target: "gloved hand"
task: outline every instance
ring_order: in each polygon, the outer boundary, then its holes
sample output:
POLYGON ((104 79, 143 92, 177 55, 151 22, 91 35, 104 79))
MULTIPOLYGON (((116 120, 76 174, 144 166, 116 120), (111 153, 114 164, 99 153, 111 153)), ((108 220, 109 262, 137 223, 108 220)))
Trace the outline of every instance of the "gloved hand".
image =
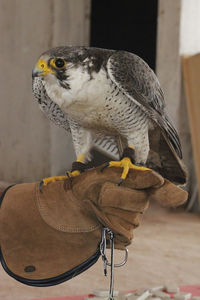
POLYGON ((175 207, 185 202, 187 198, 187 193, 168 181, 152 170, 146 171, 130 170, 127 178, 121 186, 117 186, 121 172, 120 168, 112 167, 101 171, 102 166, 87 171, 71 180, 57 181, 44 186, 41 193, 39 189, 39 183, 18 184, 9 188, 1 199, 0 220, 0 227, 1 261, 5 270, 13 277, 21 282, 31 285, 46 286, 57 284, 69 279, 84 271, 97 261, 100 254, 99 246, 101 241, 102 228, 107 227, 114 232, 115 239, 115 248, 123 249, 130 244, 133 238, 133 229, 139 225, 139 215, 147 209, 150 200, 154 198, 162 205, 175 207))
POLYGON ((84 207, 90 207, 92 215, 99 220, 100 224, 112 230, 115 234, 115 248, 119 249, 123 249, 131 243, 133 236, 133 229, 139 225, 139 215, 143 213, 149 206, 149 201, 155 199, 161 206, 168 207, 175 207, 184 203, 187 199, 187 192, 173 184, 152 170, 147 171, 133 170, 129 170, 130 173, 121 186, 116 185, 118 184, 121 172, 121 168, 112 167, 106 169, 102 172, 102 168, 99 167, 74 178, 72 182, 72 189, 74 194, 79 201, 84 204, 84 207))

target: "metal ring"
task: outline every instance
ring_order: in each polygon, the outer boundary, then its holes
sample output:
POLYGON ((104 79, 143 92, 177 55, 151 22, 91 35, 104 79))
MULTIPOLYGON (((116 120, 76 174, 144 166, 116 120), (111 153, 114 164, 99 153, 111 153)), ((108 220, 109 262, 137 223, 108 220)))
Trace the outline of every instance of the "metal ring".
MULTIPOLYGON (((128 248, 124 249, 125 253, 125 257, 123 261, 122 262, 118 264, 114 264, 114 267, 120 267, 126 264, 126 263, 128 259, 128 249, 126 249, 128 248)), ((107 262, 106 264, 109 266, 111 266, 111 264, 107 262)))

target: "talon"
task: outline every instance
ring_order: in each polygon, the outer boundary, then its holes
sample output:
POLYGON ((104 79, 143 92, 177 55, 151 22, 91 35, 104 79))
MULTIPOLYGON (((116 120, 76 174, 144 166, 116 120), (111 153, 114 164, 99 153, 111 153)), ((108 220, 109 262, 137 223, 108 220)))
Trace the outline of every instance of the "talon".
POLYGON ((39 185, 39 190, 41 194, 42 192, 42 188, 44 183, 43 180, 42 180, 39 185))
POLYGON ((109 162, 108 162, 104 164, 100 170, 102 172, 103 172, 105 168, 109 167, 109 162))
POLYGON ((150 169, 142 166, 137 166, 132 163, 130 158, 129 157, 125 157, 120 161, 113 161, 109 162, 109 167, 122 167, 123 169, 123 171, 118 185, 121 185, 123 181, 124 180, 126 179, 130 169, 138 170, 142 171, 146 171, 150 169))
POLYGON ((68 172, 67 170, 66 175, 70 182, 71 187, 72 185, 72 178, 76 176, 80 175, 81 172, 77 170, 71 172, 69 170, 68 172))
POLYGON ((65 180, 69 177, 65 176, 55 176, 51 177, 45 178, 40 182, 39 187, 39 189, 42 194, 43 188, 43 186, 45 186, 50 183, 53 182, 63 180, 65 180))
POLYGON ((120 180, 118 184, 117 185, 117 186, 121 186, 122 182, 123 184, 123 179, 121 177, 120 180))
POLYGON ((70 183, 72 183, 72 179, 70 175, 70 172, 68 171, 66 171, 66 174, 68 178, 70 181, 70 183))
MULTIPOLYGON (((68 171, 66 172, 66 176, 56 176, 45 178, 40 182, 39 187, 40 192, 42 193, 43 187, 44 186, 45 186, 52 182, 66 180, 66 179, 70 179, 72 182, 72 177, 74 177, 80 175, 81 171, 80 169, 80 171, 75 169, 70 172, 68 171)), ((85 170, 85 165, 83 163, 79 162, 75 162, 76 164, 81 166, 83 171, 84 168, 85 170)))

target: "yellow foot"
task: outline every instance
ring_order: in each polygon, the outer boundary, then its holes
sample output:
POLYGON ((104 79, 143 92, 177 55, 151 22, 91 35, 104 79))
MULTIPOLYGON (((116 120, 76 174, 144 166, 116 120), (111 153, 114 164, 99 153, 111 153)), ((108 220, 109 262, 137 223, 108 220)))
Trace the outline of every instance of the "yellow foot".
POLYGON ((80 175, 81 173, 79 170, 75 170, 71 172, 67 171, 67 177, 69 178, 70 177, 74 177, 80 175))
POLYGON ((76 170, 72 172, 67 172, 67 176, 56 176, 45 178, 40 182, 40 190, 42 193, 42 187, 48 185, 48 184, 53 182, 58 181, 66 180, 66 179, 80 175, 80 171, 76 170))
POLYGON ((127 176, 130 169, 145 171, 150 169, 142 166, 137 166, 132 163, 130 158, 126 157, 125 157, 120 161, 111 161, 109 162, 108 167, 122 167, 123 169, 123 171, 120 180, 119 185, 125 180, 127 176))
POLYGON ((59 181, 67 179, 67 176, 55 176, 51 177, 45 178, 42 180, 42 184, 45 186, 50 183, 52 182, 59 181))

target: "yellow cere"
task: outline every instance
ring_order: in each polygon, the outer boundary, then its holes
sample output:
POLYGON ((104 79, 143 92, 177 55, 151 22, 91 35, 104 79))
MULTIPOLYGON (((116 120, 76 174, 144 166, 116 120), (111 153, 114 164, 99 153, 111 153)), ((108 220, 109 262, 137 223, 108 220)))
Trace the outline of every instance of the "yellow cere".
POLYGON ((42 74, 40 75, 44 76, 48 74, 49 73, 50 73, 54 74, 55 72, 50 68, 48 66, 46 62, 47 61, 45 61, 41 59, 37 62, 37 66, 36 66, 41 72, 42 70, 42 74))

